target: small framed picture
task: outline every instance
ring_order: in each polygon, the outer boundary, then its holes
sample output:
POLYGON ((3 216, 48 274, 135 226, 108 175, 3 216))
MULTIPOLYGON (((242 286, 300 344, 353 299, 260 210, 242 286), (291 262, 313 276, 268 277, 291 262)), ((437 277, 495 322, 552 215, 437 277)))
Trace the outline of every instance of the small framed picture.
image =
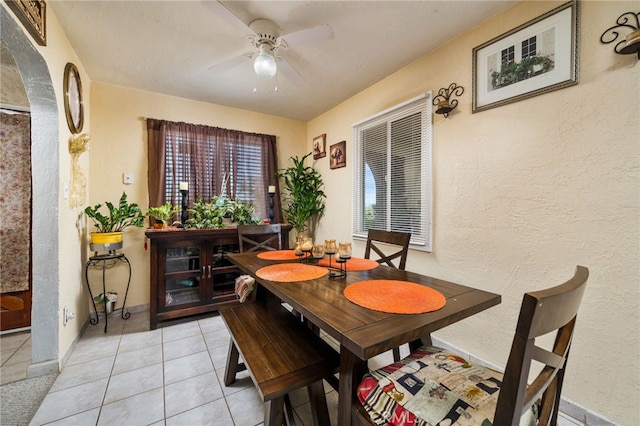
POLYGON ((330 169, 334 169, 341 168, 346 166, 346 141, 342 141, 335 144, 331 145, 330 150, 330 169))
POLYGON ((313 139, 313 159, 317 159, 322 158, 326 156, 326 134, 322 134, 317 136, 313 139))

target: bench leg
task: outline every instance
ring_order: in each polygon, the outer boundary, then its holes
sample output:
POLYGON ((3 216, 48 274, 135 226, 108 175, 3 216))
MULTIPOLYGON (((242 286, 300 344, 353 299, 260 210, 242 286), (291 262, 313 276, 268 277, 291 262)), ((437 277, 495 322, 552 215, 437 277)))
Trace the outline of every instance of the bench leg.
POLYGON ((331 425, 325 393, 322 380, 319 380, 307 386, 312 414, 313 421, 315 426, 331 425))
POLYGON ((284 419, 284 401, 285 397, 281 396, 265 402, 264 422, 264 426, 282 426, 284 419))
POLYGON ((227 363, 225 368, 225 372, 224 381, 226 387, 234 383, 238 366, 239 357, 239 353, 232 338, 230 340, 229 349, 227 359, 227 363))
POLYGON ((285 425, 288 426, 296 426, 295 417, 289 394, 288 394, 286 395, 285 396, 284 403, 284 407, 285 425))

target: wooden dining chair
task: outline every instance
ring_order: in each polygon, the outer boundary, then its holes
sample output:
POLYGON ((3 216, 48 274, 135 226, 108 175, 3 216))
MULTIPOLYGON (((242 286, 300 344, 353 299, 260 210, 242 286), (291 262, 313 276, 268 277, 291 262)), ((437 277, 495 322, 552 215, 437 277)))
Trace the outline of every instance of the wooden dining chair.
POLYGON ((271 224, 269 225, 238 225, 237 230, 238 234, 239 248, 239 252, 267 251, 278 250, 282 249, 281 228, 281 224, 271 224))
POLYGON ((472 365, 459 356, 446 350, 432 346, 423 346, 398 363, 368 373, 358 387, 358 402, 354 407, 353 415, 360 425, 379 424, 383 420, 395 425, 401 419, 411 424, 417 417, 433 425, 441 423, 454 424, 460 416, 464 416, 464 425, 488 425, 499 426, 524 424, 520 421, 529 420, 525 424, 557 425, 561 391, 578 310, 584 293, 589 272, 587 268, 578 265, 574 276, 563 284, 544 290, 528 293, 524 295, 511 349, 504 374, 476 365, 472 365), (555 332, 555 339, 550 351, 536 344, 536 338, 555 332), (532 364, 540 370, 528 385, 528 380, 532 364))
POLYGON ((411 233, 373 229, 369 229, 364 256, 367 259, 371 259, 371 253, 373 251, 377 255, 378 259, 372 259, 381 264, 385 264, 391 267, 403 270, 405 269, 411 235, 411 233), (383 245, 391 248, 392 252, 388 254, 389 248, 383 250, 383 245), (398 262, 398 267, 392 262, 398 262))
MULTIPOLYGON (((369 229, 364 256, 367 259, 371 259, 371 252, 373 251, 377 258, 371 260, 375 260, 379 263, 402 270, 405 269, 411 235, 411 233, 373 229, 369 229), (398 262, 398 267, 392 262, 398 262)), ((392 349, 394 361, 400 361, 400 348, 398 347, 392 349)))

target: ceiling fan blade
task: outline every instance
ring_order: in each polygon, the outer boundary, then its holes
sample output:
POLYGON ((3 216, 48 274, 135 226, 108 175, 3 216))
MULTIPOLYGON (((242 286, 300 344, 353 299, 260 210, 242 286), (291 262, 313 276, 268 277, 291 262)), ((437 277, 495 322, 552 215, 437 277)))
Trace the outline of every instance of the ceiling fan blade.
POLYGON ((279 37, 286 42, 288 48, 294 48, 302 45, 329 39, 333 39, 334 35, 330 26, 325 24, 311 28, 298 31, 279 37))
POLYGON ((246 61, 248 57, 247 54, 242 54, 237 56, 227 59, 209 68, 209 70, 215 73, 222 73, 228 70, 241 64, 246 61))
POLYGON ((254 35, 255 33, 249 26, 242 21, 236 16, 219 1, 209 1, 203 0, 203 3, 215 13, 229 23, 235 27, 244 35, 254 35))
POLYGON ((280 59, 277 63, 278 70, 290 81, 295 85, 298 86, 303 84, 305 80, 304 79, 291 64, 290 64, 284 59, 280 59))

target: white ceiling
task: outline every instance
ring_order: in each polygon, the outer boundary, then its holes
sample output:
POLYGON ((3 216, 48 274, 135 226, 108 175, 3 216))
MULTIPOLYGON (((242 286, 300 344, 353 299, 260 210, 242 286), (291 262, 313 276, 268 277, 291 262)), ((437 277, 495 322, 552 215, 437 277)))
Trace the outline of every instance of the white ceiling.
POLYGON ((510 1, 222 1, 226 9, 247 25, 255 19, 266 18, 275 22, 283 35, 328 23, 334 38, 285 50, 282 55, 304 79, 301 85, 294 84, 279 72, 273 80, 260 80, 254 74, 251 60, 247 58, 239 65, 225 72, 217 73, 208 69, 224 60, 252 50, 246 31, 219 11, 211 1, 111 1, 89 0, 75 1, 53 0, 48 2, 77 53, 91 80, 290 118, 308 121, 415 60, 459 34, 516 3, 510 1))

